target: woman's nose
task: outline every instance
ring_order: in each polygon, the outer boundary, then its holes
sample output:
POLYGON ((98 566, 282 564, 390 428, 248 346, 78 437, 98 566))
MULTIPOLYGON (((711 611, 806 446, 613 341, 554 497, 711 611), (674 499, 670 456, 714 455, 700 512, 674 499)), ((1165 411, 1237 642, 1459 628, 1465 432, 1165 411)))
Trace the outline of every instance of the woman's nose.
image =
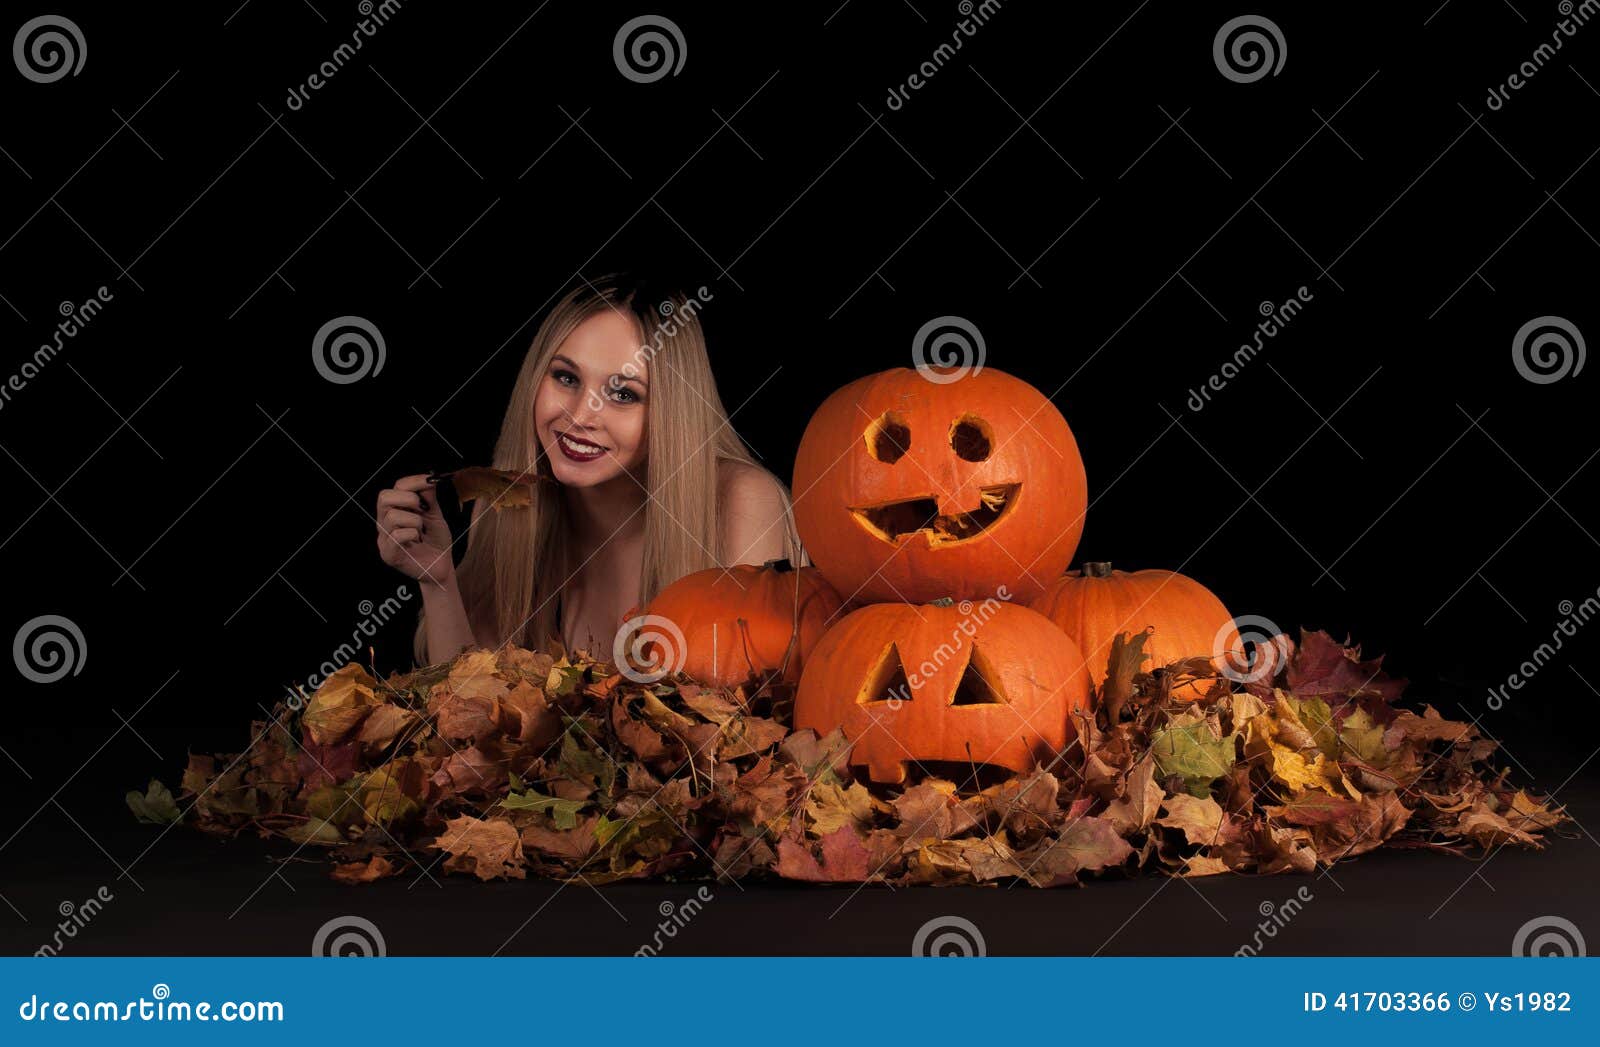
POLYGON ((584 391, 568 413, 573 423, 578 426, 591 427, 598 423, 604 406, 604 401, 597 390, 590 389, 584 391))

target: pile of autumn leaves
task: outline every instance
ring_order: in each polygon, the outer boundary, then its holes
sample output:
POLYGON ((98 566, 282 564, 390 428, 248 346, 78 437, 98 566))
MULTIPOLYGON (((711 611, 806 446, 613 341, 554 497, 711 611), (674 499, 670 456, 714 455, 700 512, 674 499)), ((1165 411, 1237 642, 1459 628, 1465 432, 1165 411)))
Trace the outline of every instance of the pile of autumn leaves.
POLYGON ((1096 694, 1096 713, 1078 722, 1078 741, 1053 764, 979 788, 976 772, 945 779, 914 765, 904 787, 876 788, 851 776, 845 737, 786 730, 792 694, 778 686, 712 690, 679 677, 637 684, 581 654, 472 650, 451 662, 380 681, 352 664, 254 724, 250 748, 235 756, 190 756, 177 798, 158 782, 127 800, 144 821, 188 821, 204 831, 230 835, 246 830, 328 849, 335 880, 363 883, 420 867, 494 878, 580 877, 591 883, 659 876, 730 879, 766 876, 830 882, 1075 884, 1086 874, 1153 868, 1180 875, 1303 872, 1383 846, 1470 853, 1507 844, 1538 848, 1542 833, 1569 819, 1562 810, 1511 786, 1490 764, 1497 745, 1468 724, 1397 708, 1401 682, 1321 632, 1278 638, 1279 669, 1267 680, 1241 687, 1217 679, 1209 696, 1185 703, 1169 697, 1176 683, 1213 673, 1203 660, 1142 672, 1144 636, 1118 645, 1096 694))

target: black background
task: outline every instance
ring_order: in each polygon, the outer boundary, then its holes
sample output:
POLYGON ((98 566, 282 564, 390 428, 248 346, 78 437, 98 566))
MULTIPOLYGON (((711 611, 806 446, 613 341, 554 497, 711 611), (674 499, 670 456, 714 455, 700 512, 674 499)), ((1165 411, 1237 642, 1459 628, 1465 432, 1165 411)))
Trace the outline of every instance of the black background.
MULTIPOLYGON (((131 826, 120 795, 156 775, 175 785, 185 750, 236 751, 253 715, 321 663, 402 580, 376 560, 370 509, 379 488, 412 471, 486 462, 515 372, 547 305, 577 276, 650 265, 715 293, 701 314, 723 398, 743 439, 786 482, 808 413, 833 389, 868 371, 911 364, 912 335, 933 316, 960 315, 983 332, 987 362, 1048 392, 1079 439, 1093 500, 1078 558, 1179 569, 1209 585, 1234 612, 1353 637, 1447 716, 1479 719, 1520 780, 1575 804, 1595 775, 1587 631, 1499 711, 1484 700, 1600 583, 1594 515, 1593 371, 1537 385, 1513 366, 1512 338, 1533 317, 1559 315, 1593 338, 1600 170, 1600 28, 1585 26, 1496 113, 1485 100, 1555 29, 1557 6, 1524 0, 1372 5, 1261 4, 1288 48, 1279 74, 1240 84, 1220 74, 1211 43, 1236 5, 1006 3, 896 112, 885 101, 956 27, 957 7, 927 0, 667 5, 688 49, 681 72, 649 84, 625 79, 611 56, 616 29, 643 8, 553 0, 539 8, 407 1, 298 112, 285 100, 356 27, 356 5, 319 0, 65 7, 89 52, 81 74, 46 85, 0 74, 0 318, 6 375, 52 336, 59 306, 107 288, 113 301, 0 411, 6 636, 39 614, 66 615, 86 637, 80 672, 44 686, 12 673, 5 710, 0 918, 31 952, 56 902, 111 880, 128 897, 79 951, 296 952, 322 917, 275 914, 353 903, 304 866, 293 887, 271 876, 257 849, 131 826), (353 313, 374 322, 387 343, 383 371, 349 385, 325 381, 312 365, 312 336, 328 319, 353 313), (1313 300, 1199 413, 1184 403, 1253 334, 1261 302, 1282 303, 1304 285, 1313 300), (238 933, 219 943, 206 928, 247 898, 238 933), (206 898, 191 926, 162 912, 206 898)), ((1390 854, 1352 865, 1371 894, 1342 916, 1330 906, 1283 948, 1300 952, 1497 951, 1541 904, 1578 920, 1598 843, 1583 830, 1542 855, 1498 855, 1479 878, 1465 862, 1390 854), (1367 939, 1350 911, 1414 928, 1367 939)), ((1028 899, 980 891, 995 951, 1091 951, 1103 935, 1042 932, 1038 913, 1073 922, 1091 905, 1113 952, 1233 951, 1257 901, 1293 893, 1287 879, 1204 888, 1245 915, 1218 923, 1191 891, 1138 883, 1028 899)), ((638 919, 593 933, 607 907, 584 888, 563 892, 541 916, 571 930, 522 934, 508 949, 634 949, 638 919)), ((787 940, 796 951, 900 950, 899 903, 874 890, 844 931, 787 940)), ((452 904, 509 933, 554 887, 448 884, 452 904)), ((455 937, 448 909, 396 951, 492 951, 504 934, 455 937)), ((682 951, 785 950, 728 917, 682 951)), ((410 618, 377 637, 380 670, 408 665, 410 618)), ((402 918, 428 884, 362 895, 402 918)), ((817 893, 765 888, 773 919, 817 893)), ((648 914, 661 890, 630 886, 610 892, 648 914)))

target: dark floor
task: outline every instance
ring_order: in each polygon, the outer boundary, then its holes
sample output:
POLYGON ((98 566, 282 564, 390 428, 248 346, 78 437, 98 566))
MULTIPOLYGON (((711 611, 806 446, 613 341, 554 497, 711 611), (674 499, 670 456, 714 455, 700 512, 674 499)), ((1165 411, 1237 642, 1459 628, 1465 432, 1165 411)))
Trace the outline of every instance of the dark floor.
MULTIPOLYGON (((333 884, 320 860, 274 866, 265 859, 293 848, 248 837, 224 842, 189 829, 139 825, 111 804, 95 819, 76 788, 71 811, 48 802, 4 848, 0 890, 14 911, 2 912, 4 953, 28 953, 53 942, 64 903, 80 907, 104 885, 111 899, 72 937, 62 936, 61 954, 307 954, 317 930, 332 918, 355 914, 376 924, 390 954, 620 954, 656 943, 661 924, 677 933, 659 936, 661 954, 907 954, 922 925, 945 916, 972 921, 990 954, 1228 954, 1252 944, 1263 954, 1409 955, 1507 955, 1518 929, 1535 917, 1562 916, 1600 942, 1600 842, 1576 827, 1538 853, 1505 848, 1481 863, 1424 852, 1379 852, 1311 877, 1221 877, 1181 882, 1159 877, 1094 882, 1079 890, 818 888, 784 884, 710 887, 713 896, 686 921, 672 908, 694 896, 699 884, 619 884, 602 888, 542 881, 480 883, 460 876, 420 878, 414 873, 360 888, 333 884), (139 882, 119 878, 118 865, 139 882)), ((1575 780, 1560 795, 1581 823, 1600 827, 1600 786, 1575 780)))

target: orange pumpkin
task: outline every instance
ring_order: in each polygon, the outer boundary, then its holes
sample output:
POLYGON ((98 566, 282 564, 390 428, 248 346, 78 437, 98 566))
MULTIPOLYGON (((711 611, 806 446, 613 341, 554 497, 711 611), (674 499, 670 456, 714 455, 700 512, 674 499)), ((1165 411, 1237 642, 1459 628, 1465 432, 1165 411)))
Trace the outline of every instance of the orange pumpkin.
POLYGON ((841 726, 852 743, 850 763, 866 767, 874 782, 904 782, 907 761, 970 761, 1027 772, 1036 762, 1051 763, 1077 735, 1071 714, 1088 711, 1090 687, 1087 670, 1072 641, 1038 612, 990 598, 981 603, 944 601, 932 604, 871 604, 852 613, 827 632, 807 663, 794 701, 795 726, 825 733, 841 726))
MULTIPOLYGON (((1072 572, 1056 580, 1045 593, 1029 605, 1059 625, 1083 654, 1095 681, 1106 673, 1113 636, 1154 629, 1143 650, 1152 657, 1142 667, 1148 670, 1195 656, 1217 656, 1225 651, 1240 649, 1240 640, 1231 615, 1218 598, 1198 582, 1179 573, 1155 568, 1130 572, 1115 570, 1107 562, 1088 562, 1080 572, 1072 572)), ((1175 688, 1172 696, 1185 701, 1202 696, 1202 688, 1191 682, 1175 688)))
MULTIPOLYGON (((814 567, 794 569, 787 560, 773 560, 762 566, 738 565, 728 569, 714 568, 689 574, 661 591, 647 606, 646 614, 666 619, 682 635, 681 651, 651 650, 645 662, 676 667, 698 681, 715 686, 734 686, 764 672, 781 670, 786 682, 798 681, 803 665, 829 626, 835 623, 842 601, 814 567)), ((665 628, 666 639, 651 640, 655 646, 678 646, 678 638, 665 628)), ((659 627, 654 636, 664 636, 659 627)))
POLYGON ((1025 602, 1037 596, 1069 564, 1082 531, 1088 496, 1084 468, 1072 431, 1054 405, 1029 383, 991 368, 952 377, 953 368, 929 368, 939 382, 909 368, 896 368, 856 380, 831 395, 812 416, 798 449, 793 483, 795 519, 802 541, 821 572, 849 602, 927 601, 949 596, 957 599, 995 596, 1025 602))

